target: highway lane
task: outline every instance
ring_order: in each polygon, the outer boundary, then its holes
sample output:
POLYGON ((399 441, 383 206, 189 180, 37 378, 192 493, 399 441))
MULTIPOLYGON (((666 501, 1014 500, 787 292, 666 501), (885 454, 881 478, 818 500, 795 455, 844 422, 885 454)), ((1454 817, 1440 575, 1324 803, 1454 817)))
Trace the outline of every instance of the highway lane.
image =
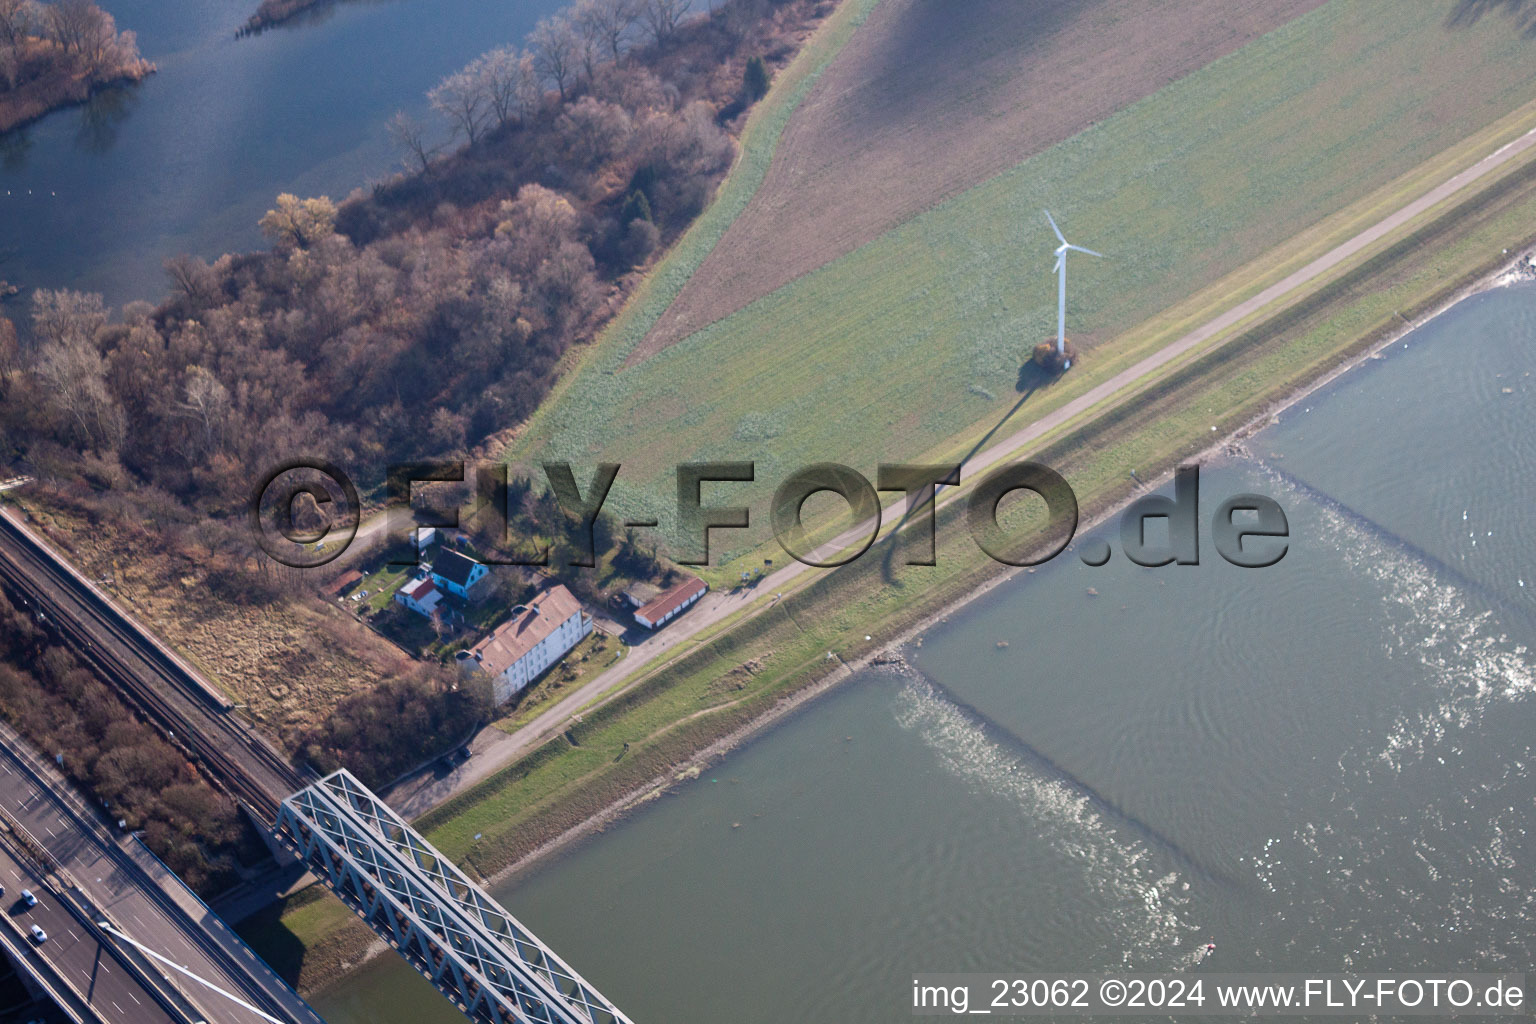
POLYGON ((0 910, 25 933, 35 924, 41 926, 49 937, 41 944, 33 943, 34 948, 58 973, 104 1020, 129 1024, 177 1024, 176 1020, 150 993, 116 958, 97 931, 84 925, 36 873, 0 847, 0 882, 6 893, 0 900, 0 910), (39 899, 36 907, 27 908, 19 895, 26 887, 39 899))
MULTIPOLYGON (((273 977, 264 984, 257 980, 266 969, 247 954, 234 956, 238 969, 208 947, 217 941, 204 932, 206 928, 230 934, 227 927, 186 893, 178 900, 150 889, 151 883, 124 850, 120 850, 69 786, 31 758, 10 729, 0 724, 0 805, 55 857, 79 887, 126 934, 201 977, 255 1005, 275 999, 290 1018, 309 1024, 320 1024, 319 1017, 273 977), (49 778, 47 787, 38 781, 39 776, 49 778)), ((172 980, 180 991, 206 1012, 208 1024, 265 1024, 264 1018, 177 974, 172 980)), ((280 1007, 264 1006, 269 1014, 280 1007)))

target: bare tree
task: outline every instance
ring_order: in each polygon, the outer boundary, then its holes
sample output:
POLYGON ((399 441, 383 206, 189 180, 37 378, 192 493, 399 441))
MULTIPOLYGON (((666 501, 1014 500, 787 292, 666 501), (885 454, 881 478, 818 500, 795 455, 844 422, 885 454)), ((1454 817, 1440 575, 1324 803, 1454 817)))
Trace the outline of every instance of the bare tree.
POLYGON ((17 333, 12 321, 0 315, 0 390, 2 390, 9 377, 19 369, 19 346, 17 333))
POLYGON ((536 111, 542 92, 531 56, 510 47, 500 47, 485 54, 470 67, 480 76, 489 105, 498 125, 525 118, 536 111))
POLYGON ((652 41, 659 46, 674 34, 682 19, 692 7, 692 0, 641 0, 640 19, 645 26, 652 41))
POLYGON ((89 341, 47 341, 39 348, 34 377, 51 396, 59 410, 75 427, 78 438, 86 445, 115 450, 122 442, 125 425, 121 410, 110 394, 105 381, 105 364, 95 344, 89 341))
POLYGON ((17 46, 29 36, 38 31, 38 10, 33 0, 0 0, 0 47, 9 49, 17 46))
POLYGON ((525 51, 519 53, 516 71, 515 102, 519 121, 525 121, 538 115, 545 102, 546 90, 536 67, 533 55, 525 51))
POLYGON ((174 288, 190 302, 199 306, 210 304, 216 299, 219 285, 213 272, 206 262, 200 258, 183 254, 166 259, 164 266, 174 288))
POLYGON ((553 83, 557 88, 563 102, 567 97, 569 87, 574 84, 580 49, 580 41, 569 20, 561 15, 540 20, 529 37, 536 72, 545 80, 553 83))
POLYGON ((186 369, 185 398, 179 405, 179 411, 197 425, 198 443, 194 448, 203 455, 221 449, 231 410, 231 401, 228 391, 212 372, 201 366, 193 364, 186 369))
POLYGON ((307 249, 334 234, 336 207, 328 197, 302 199, 284 192, 278 196, 276 207, 265 214, 258 223, 262 233, 283 250, 307 249))
POLYGON ((107 323, 107 313, 103 298, 100 294, 76 292, 65 289, 56 290, 38 289, 33 296, 32 322, 39 340, 73 344, 93 341, 96 332, 107 323))
POLYGON ((595 79, 597 68, 604 58, 606 50, 606 41, 597 19, 590 15, 596 5, 590 0, 580 0, 573 9, 570 22, 577 43, 576 50, 583 74, 589 83, 595 79))
POLYGON ((592 31, 599 37, 612 60, 618 61, 623 54, 640 16, 640 0, 583 0, 576 9, 576 18, 590 23, 592 31))
POLYGON ((61 45, 65 52, 76 56, 88 73, 95 73, 107 68, 109 56, 113 56, 117 41, 116 27, 112 17, 89 0, 58 0, 43 7, 48 36, 61 45))
POLYGON ((434 108, 450 121, 456 134, 461 132, 470 144, 475 143, 483 132, 490 109, 486 83, 483 76, 472 65, 445 78, 427 94, 429 101, 434 108))
POLYGON ((715 12, 717 22, 736 45, 741 45, 753 29, 761 25, 769 9, 769 0, 733 0, 715 12))
POLYGON ((557 126, 567 145, 584 167, 594 167, 615 153, 628 139, 632 130, 632 122, 628 113, 619 105, 589 96, 585 96, 561 114, 557 126))
POLYGON ((59 0, 55 3, 43 7, 44 29, 48 37, 59 44, 66 52, 77 53, 83 48, 86 37, 100 13, 89 0, 59 0))
POLYGON ((387 131, 392 142, 405 158, 414 162, 422 173, 426 173, 430 167, 430 162, 437 148, 428 146, 425 140, 425 129, 423 125, 404 111, 399 111, 387 123, 387 131))

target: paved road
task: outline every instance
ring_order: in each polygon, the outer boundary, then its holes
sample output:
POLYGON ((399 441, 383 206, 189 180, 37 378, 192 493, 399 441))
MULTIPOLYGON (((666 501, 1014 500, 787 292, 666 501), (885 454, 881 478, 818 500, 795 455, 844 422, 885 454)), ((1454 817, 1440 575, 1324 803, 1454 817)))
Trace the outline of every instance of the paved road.
MULTIPOLYGON (((693 610, 632 649, 622 662, 575 690, 512 735, 489 727, 470 744, 474 757, 448 774, 416 778, 389 791, 388 802, 406 817, 416 816, 497 772, 566 727, 581 708, 606 695, 616 695, 628 683, 637 682, 650 662, 720 621, 758 602, 764 611, 775 595, 789 592, 810 582, 812 573, 830 572, 793 561, 752 588, 707 595, 693 610)), ((1128 396, 1144 379, 1265 308, 1314 281, 1456 193, 1536 145, 1536 129, 1503 146, 1260 293, 1236 305, 1110 379, 1025 426, 967 461, 961 486, 945 488, 939 503, 954 501, 984 469, 1023 452, 1031 443, 1102 404, 1128 396)), ((874 524, 865 521, 817 550, 830 555, 869 534, 874 524)))
MULTIPOLYGON (((149 892, 149 876, 169 874, 136 849, 121 849, 98 827, 78 796, 60 780, 50 778, 48 787, 39 782, 37 772, 49 770, 36 765, 8 728, 0 727, 0 804, 55 857, 72 878, 124 933, 226 990, 258 1006, 263 997, 275 1000, 290 1017, 306 1024, 321 1024, 319 1017, 274 978, 258 982, 254 957, 237 972, 208 948, 212 929, 229 930, 182 888, 176 897, 163 894, 180 883, 163 876, 159 892, 149 892)), ((179 976, 172 979, 185 995, 205 1011, 209 1024, 264 1024, 263 1018, 179 976)))
POLYGON ((34 924, 41 926, 49 938, 34 949, 64 978, 104 1020, 137 1024, 174 1024, 175 1020, 115 957, 96 931, 83 925, 37 875, 0 848, 0 883, 6 890, 0 901, 0 910, 26 932, 34 924), (39 898, 37 907, 27 908, 18 894, 27 887, 39 898))

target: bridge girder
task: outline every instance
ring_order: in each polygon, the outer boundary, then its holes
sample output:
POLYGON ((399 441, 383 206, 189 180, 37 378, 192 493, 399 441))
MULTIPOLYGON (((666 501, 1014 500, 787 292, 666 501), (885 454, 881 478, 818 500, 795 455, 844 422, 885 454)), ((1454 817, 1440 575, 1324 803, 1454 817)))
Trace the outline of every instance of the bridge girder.
POLYGON ((299 855, 319 878, 471 1019, 488 1024, 633 1024, 621 1012, 352 775, 342 769, 282 801, 276 825, 277 838, 299 855))

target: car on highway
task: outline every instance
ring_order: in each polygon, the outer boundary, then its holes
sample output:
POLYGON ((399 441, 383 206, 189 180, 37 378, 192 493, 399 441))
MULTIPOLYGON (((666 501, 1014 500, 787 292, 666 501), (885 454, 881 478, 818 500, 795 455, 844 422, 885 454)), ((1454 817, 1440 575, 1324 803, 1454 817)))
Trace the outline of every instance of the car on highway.
POLYGON ((36 944, 41 944, 46 942, 48 937, 43 928, 37 925, 33 925, 30 930, 32 938, 36 944))
POLYGON ((36 907, 38 901, 34 894, 28 889, 23 889, 20 894, 22 901, 27 908, 31 908, 36 907))

